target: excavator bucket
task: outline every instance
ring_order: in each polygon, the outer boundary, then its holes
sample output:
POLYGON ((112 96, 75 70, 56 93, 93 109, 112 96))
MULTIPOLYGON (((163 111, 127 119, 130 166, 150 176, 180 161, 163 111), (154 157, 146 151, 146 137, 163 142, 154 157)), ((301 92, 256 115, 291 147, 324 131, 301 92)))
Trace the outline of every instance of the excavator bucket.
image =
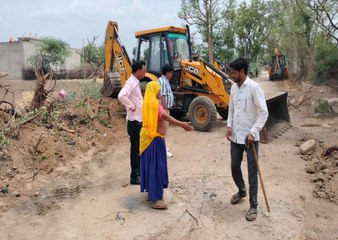
POLYGON ((260 142, 267 143, 278 137, 284 133, 287 129, 291 127, 289 114, 287 104, 287 99, 288 93, 279 91, 274 93, 266 93, 266 99, 269 115, 268 119, 264 127, 260 133, 260 142))

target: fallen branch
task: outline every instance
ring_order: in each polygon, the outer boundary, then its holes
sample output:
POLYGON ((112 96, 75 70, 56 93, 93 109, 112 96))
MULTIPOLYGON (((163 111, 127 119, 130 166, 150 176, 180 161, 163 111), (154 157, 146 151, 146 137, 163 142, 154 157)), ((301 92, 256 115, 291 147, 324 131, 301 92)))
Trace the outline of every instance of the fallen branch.
MULTIPOLYGON (((45 108, 41 108, 43 109, 37 111, 33 111, 34 115, 30 116, 26 117, 28 118, 23 119, 17 123, 18 128, 19 127, 27 123, 28 122, 29 122, 41 115, 41 114, 46 112, 47 110, 45 108)), ((29 116, 32 112, 31 112, 28 114, 29 116)))
POLYGON ((96 107, 98 107, 98 109, 97 113, 98 115, 101 109, 106 109, 107 111, 107 113, 110 119, 113 118, 111 116, 109 107, 100 105, 96 107))
POLYGON ((74 133, 77 131, 68 128, 59 124, 57 124, 57 127, 61 130, 65 131, 69 133, 74 133))

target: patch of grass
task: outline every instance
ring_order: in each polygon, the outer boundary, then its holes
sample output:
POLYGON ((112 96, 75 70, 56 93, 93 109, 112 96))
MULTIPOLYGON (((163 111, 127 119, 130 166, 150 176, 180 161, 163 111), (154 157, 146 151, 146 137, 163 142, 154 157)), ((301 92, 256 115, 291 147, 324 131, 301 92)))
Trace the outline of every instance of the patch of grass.
POLYGON ((10 142, 9 141, 6 137, 6 136, 1 133, 0 134, 0 147, 3 147, 9 145, 10 142))
POLYGON ((74 102, 76 99, 76 93, 74 92, 70 92, 66 94, 65 98, 65 102, 68 103, 74 102))
POLYGON ((317 113, 331 113, 331 109, 328 103, 328 100, 324 99, 319 99, 317 104, 314 109, 314 112, 317 113))
POLYGON ((100 123, 104 126, 108 128, 112 128, 112 126, 108 121, 104 120, 100 120, 100 123))
POLYGON ((96 82, 84 82, 86 83, 81 83, 82 91, 82 93, 81 98, 92 97, 93 99, 97 99, 102 97, 100 90, 102 86, 100 83, 96 82))

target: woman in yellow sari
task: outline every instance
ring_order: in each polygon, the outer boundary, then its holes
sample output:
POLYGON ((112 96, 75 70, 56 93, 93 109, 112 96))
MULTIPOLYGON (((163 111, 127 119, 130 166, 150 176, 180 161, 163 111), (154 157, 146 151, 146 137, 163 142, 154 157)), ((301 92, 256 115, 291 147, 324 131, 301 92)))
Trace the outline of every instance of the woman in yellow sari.
POLYGON ((148 83, 144 96, 142 117, 143 119, 143 125, 140 134, 140 186, 141 192, 148 192, 148 197, 151 204, 150 206, 155 209, 166 209, 168 204, 163 201, 163 189, 167 187, 169 182, 168 177, 167 162, 166 147, 164 139, 166 128, 165 120, 172 124, 180 126, 187 131, 191 131, 193 129, 188 123, 179 121, 170 116, 164 109, 158 100, 160 88, 158 81, 152 81, 148 83))

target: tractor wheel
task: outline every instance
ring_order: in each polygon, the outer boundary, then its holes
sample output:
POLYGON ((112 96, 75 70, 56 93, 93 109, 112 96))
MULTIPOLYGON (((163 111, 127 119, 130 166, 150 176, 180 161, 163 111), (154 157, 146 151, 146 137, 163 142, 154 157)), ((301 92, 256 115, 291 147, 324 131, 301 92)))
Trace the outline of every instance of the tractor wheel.
POLYGON ((215 105, 212 100, 205 96, 199 96, 192 100, 189 107, 188 114, 189 119, 191 122, 193 127, 198 131, 207 131, 214 127, 217 117, 217 111, 215 105))
POLYGON ((220 116, 221 116, 223 120, 227 120, 228 114, 228 108, 223 108, 217 107, 217 111, 220 116))

